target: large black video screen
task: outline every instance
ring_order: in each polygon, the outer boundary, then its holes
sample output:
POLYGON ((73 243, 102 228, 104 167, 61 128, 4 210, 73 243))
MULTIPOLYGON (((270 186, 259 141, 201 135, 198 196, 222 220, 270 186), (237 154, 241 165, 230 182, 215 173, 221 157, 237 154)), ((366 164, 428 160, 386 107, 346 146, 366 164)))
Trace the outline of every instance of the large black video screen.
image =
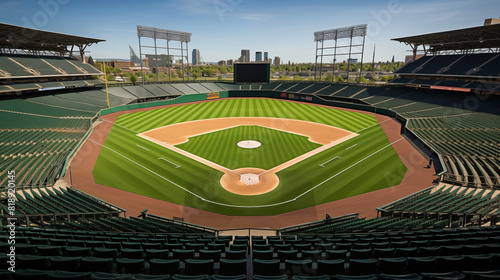
POLYGON ((270 79, 270 63, 234 63, 234 83, 269 83, 270 79))

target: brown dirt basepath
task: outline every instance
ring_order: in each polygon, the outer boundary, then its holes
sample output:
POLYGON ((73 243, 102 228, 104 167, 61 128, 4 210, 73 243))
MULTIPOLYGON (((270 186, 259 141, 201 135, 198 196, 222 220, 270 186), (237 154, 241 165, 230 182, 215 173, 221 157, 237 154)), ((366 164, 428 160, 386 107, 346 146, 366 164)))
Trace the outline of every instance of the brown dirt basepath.
MULTIPOLYGON (((149 213, 169 218, 176 217, 182 217, 187 222, 219 229, 258 228, 277 229, 288 226, 324 219, 326 214, 333 217, 353 213, 359 213, 361 217, 376 218, 376 208, 430 186, 436 177, 433 169, 426 169, 427 161, 413 147, 407 140, 403 139, 394 144, 394 148, 408 169, 400 185, 332 202, 273 216, 228 216, 179 205, 97 184, 95 182, 92 175, 92 171, 102 146, 87 140, 83 145, 71 163, 67 179, 74 187, 122 208, 126 209, 129 216, 138 216, 142 210, 147 208, 149 213)), ((143 109, 131 110, 111 114, 103 117, 106 121, 96 126, 89 138, 98 143, 104 143, 113 123, 119 115, 128 113, 191 104, 189 103, 169 105, 143 109)), ((388 139, 391 143, 401 138, 400 131, 400 124, 386 116, 379 115, 362 111, 314 104, 303 102, 298 103, 357 112, 374 115, 378 120, 388 139)), ((191 103, 208 102, 212 101, 200 101, 191 103)), ((296 101, 283 100, 287 102, 298 102, 296 101)))

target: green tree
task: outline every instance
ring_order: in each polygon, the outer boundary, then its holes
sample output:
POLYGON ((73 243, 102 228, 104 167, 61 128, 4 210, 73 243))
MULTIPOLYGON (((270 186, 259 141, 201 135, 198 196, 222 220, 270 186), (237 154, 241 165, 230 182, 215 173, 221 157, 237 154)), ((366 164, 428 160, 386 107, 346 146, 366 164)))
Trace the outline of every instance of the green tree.
POLYGON ((344 82, 344 78, 340 76, 336 76, 334 79, 334 82, 344 82))
POLYGON ((130 78, 130 82, 135 83, 137 82, 138 78, 135 74, 131 73, 130 78))

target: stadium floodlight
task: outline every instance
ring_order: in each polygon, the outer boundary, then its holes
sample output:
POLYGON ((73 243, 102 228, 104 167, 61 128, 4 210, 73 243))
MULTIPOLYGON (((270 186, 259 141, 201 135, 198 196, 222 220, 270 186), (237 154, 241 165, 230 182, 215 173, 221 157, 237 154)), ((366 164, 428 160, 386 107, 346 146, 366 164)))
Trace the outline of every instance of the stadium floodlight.
POLYGON ((183 42, 190 42, 192 33, 171 30, 145 26, 137 25, 137 33, 138 37, 157 39, 169 40, 183 42))
MULTIPOLYGON (((348 55, 347 77, 347 81, 349 81, 350 64, 352 60, 351 55, 361 55, 361 69, 362 69, 363 58, 365 39, 367 31, 367 24, 363 24, 352 26, 325 30, 314 32, 314 40, 316 43, 315 65, 314 70, 315 68, 314 80, 316 80, 318 70, 320 81, 322 76, 322 71, 324 67, 323 62, 323 58, 333 56, 332 67, 332 83, 335 72, 335 63, 336 65, 338 55, 348 55), (349 45, 338 46, 337 41, 341 39, 350 39, 349 45), (362 44, 353 44, 353 38, 357 37, 362 37, 362 44), (335 41, 334 46, 324 47, 325 41, 331 41, 335 41), (348 52, 344 53, 336 52, 348 48, 348 52), (362 49, 359 51, 353 51, 353 47, 362 49), (320 60, 320 64, 318 67, 318 57, 320 60)), ((359 74, 359 81, 361 81, 361 70, 359 74)))
POLYGON ((359 25, 334 29, 325 30, 314 32, 314 40, 317 42, 321 42, 327 40, 334 40, 346 38, 359 37, 365 37, 367 29, 367 23, 359 25))
MULTIPOLYGON (((176 57, 181 57, 181 73, 184 73, 184 58, 188 65, 188 81, 189 79, 189 67, 188 44, 191 40, 191 33, 146 26, 137 25, 137 33, 139 40, 139 47, 141 70, 143 77, 143 83, 144 81, 144 75, 142 59, 142 48, 153 48, 154 50, 155 71, 157 76, 157 82, 159 79, 159 72, 161 68, 167 67, 169 80, 171 79, 170 70, 171 64, 171 60, 176 57), (162 56, 169 62, 165 65, 158 65, 159 58, 158 57, 158 49, 166 49, 166 56, 162 56), (149 38, 154 40, 154 46, 142 46, 141 42, 141 38, 149 38), (172 41, 180 42, 180 48, 171 48, 168 44, 172 41), (161 47, 157 46, 157 40, 166 40, 166 47, 161 47), (171 51, 180 52, 180 54, 171 53, 171 51)), ((183 79, 184 81, 184 74, 183 79)))

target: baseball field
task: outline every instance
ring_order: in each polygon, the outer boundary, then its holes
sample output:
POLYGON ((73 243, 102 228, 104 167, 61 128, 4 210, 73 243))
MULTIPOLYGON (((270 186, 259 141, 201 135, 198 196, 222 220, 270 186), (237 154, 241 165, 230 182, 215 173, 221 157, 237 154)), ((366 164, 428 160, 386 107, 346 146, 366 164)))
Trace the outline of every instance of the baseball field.
POLYGON ((126 114, 118 117, 104 143, 96 143, 103 146, 93 171, 94 181, 99 184, 174 203, 228 215, 273 215, 350 197, 399 184, 403 178, 406 168, 392 147, 375 118, 371 115, 306 104, 270 99, 251 98, 247 99, 226 99, 126 114), (253 146, 244 146, 248 143, 257 144, 253 146))

